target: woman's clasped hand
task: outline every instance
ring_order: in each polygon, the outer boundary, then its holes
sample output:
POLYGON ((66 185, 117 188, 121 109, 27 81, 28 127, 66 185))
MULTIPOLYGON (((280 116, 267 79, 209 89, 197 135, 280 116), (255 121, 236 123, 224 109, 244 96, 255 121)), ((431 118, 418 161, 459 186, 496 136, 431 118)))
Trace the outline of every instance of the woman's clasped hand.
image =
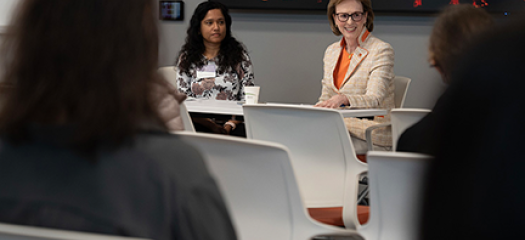
POLYGON ((343 95, 339 94, 332 96, 331 98, 325 101, 317 103, 315 106, 317 107, 334 108, 349 106, 349 102, 347 97, 343 95))

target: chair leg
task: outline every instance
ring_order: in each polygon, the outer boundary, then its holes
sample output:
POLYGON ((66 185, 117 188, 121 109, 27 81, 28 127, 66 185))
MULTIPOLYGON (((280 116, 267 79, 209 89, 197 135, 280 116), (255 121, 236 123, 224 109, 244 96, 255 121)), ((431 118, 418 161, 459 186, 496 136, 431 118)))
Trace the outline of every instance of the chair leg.
POLYGON ((364 189, 359 192, 357 202, 358 205, 368 206, 369 205, 367 196, 368 196, 369 191, 368 184, 368 179, 366 175, 365 174, 359 182, 359 185, 364 187, 364 189))
POLYGON ((364 190, 358 195, 358 199, 357 201, 358 205, 369 206, 368 200, 365 198, 368 196, 369 190, 367 185, 364 190))

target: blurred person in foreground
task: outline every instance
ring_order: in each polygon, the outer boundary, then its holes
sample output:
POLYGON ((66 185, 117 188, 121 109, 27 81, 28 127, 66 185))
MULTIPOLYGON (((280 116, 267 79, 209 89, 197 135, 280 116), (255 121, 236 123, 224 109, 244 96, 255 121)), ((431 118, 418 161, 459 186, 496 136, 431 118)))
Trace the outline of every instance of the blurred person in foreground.
POLYGON ((147 238, 159 240, 176 239, 235 239, 235 233, 217 186, 208 172, 200 154, 193 148, 167 132, 168 128, 158 112, 158 90, 166 82, 157 75, 157 35, 154 0, 22 0, 5 37, 3 50, 6 57, 4 81, 15 86, 7 95, 0 113, 0 207, 0 222, 97 233, 147 238))
MULTIPOLYGON (((186 42, 182 47, 176 64, 177 84, 179 91, 192 98, 231 101, 244 101, 244 86, 254 86, 254 76, 252 63, 243 44, 234 38, 231 31, 232 19, 226 6, 218 2, 205 1, 199 4, 193 14, 187 32, 186 42)), ((216 118, 196 117, 192 118, 197 131, 225 134, 246 137, 243 121, 230 117, 226 119, 216 118)))
POLYGON ((446 100, 435 126, 439 134, 435 136, 436 159, 431 164, 425 189, 426 194, 423 209, 421 239, 429 240, 446 239, 450 240, 471 239, 482 240, 505 239, 525 239, 523 228, 525 221, 525 192, 522 187, 525 182, 525 156, 523 152, 525 129, 523 122, 525 118, 525 99, 521 97, 525 88, 525 58, 525 18, 521 16, 505 26, 497 26, 490 28, 490 32, 478 38, 481 42, 476 45, 457 61, 458 67, 452 72, 446 100))
MULTIPOLYGON (((348 107, 353 108, 379 108, 389 110, 394 107, 394 51, 390 44, 386 43, 372 35, 374 15, 371 0, 331 0, 328 5, 327 13, 332 31, 337 36, 343 35, 341 40, 332 44, 326 49, 323 61, 324 65, 324 75, 322 81, 322 93, 316 106, 330 108, 348 107)), ((355 149, 358 156, 368 152, 365 135, 365 130, 371 126, 390 121, 390 114, 383 116, 377 116, 372 119, 364 118, 345 118, 345 123, 349 131, 355 149)), ((390 126, 373 130, 372 139, 375 150, 390 150, 392 145, 390 126)))
MULTIPOLYGON (((429 59, 430 65, 436 69, 441 75, 442 79, 446 84, 450 84, 452 71, 460 64, 459 60, 466 49, 479 40, 480 34, 490 29, 494 26, 492 17, 483 9, 475 7, 469 4, 462 4, 458 5, 450 5, 443 10, 438 17, 435 23, 430 37, 429 52, 429 59)), ((422 120, 406 130, 399 138, 396 151, 415 152, 424 153, 434 155, 437 150, 432 143, 435 139, 436 130, 434 126, 439 116, 443 103, 447 97, 446 91, 436 103, 432 112, 425 116, 422 120)), ((465 119, 456 118, 459 122, 465 119)), ((462 114, 457 117, 465 115, 462 114)))

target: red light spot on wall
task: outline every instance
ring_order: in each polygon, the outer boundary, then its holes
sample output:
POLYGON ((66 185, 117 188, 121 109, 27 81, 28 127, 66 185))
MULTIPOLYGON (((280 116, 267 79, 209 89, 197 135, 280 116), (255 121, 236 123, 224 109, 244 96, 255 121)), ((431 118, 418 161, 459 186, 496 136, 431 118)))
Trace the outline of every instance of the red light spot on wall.
POLYGON ((478 7, 484 7, 488 5, 488 3, 484 0, 477 1, 475 0, 473 2, 473 6, 480 8, 478 7))
MULTIPOLYGON (((487 0, 473 0, 473 6, 478 7, 485 7, 489 5, 486 1, 487 0)), ((413 3, 414 8, 421 6, 422 6, 422 0, 414 0, 414 5, 413 3)), ((448 3, 451 5, 455 5, 460 4, 459 0, 452 0, 448 3)))

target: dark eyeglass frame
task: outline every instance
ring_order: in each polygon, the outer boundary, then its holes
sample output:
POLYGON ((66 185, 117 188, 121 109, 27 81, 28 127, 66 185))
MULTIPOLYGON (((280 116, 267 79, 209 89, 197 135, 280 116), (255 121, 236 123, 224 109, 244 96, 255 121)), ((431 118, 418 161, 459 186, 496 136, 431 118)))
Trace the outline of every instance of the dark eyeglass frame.
POLYGON ((339 21, 344 22, 348 21, 348 20, 350 17, 353 21, 358 22, 362 20, 365 13, 363 12, 356 12, 352 14, 342 13, 337 13, 333 14, 336 15, 339 21))

